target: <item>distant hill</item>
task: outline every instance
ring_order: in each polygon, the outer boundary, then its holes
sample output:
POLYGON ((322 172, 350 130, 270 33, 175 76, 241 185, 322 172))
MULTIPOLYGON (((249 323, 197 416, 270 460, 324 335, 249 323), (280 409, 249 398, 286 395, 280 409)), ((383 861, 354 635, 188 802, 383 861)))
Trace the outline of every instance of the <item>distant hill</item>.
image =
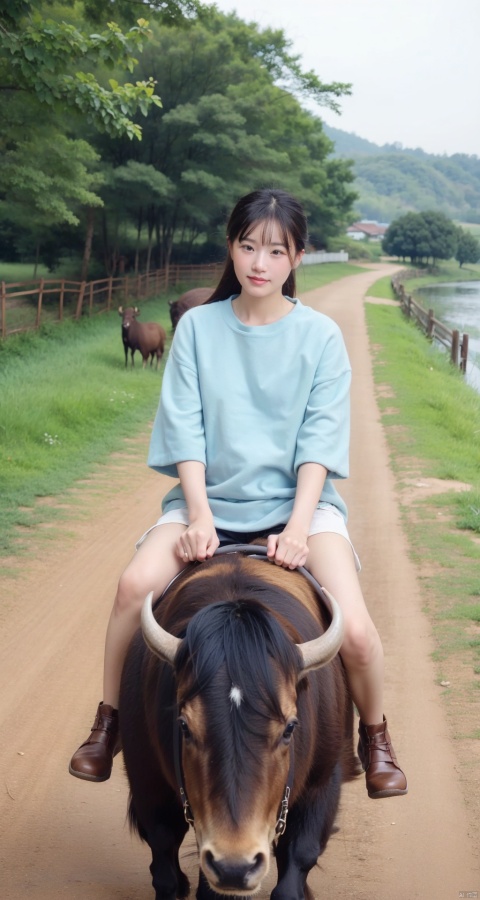
POLYGON ((480 223, 480 157, 463 154, 455 154, 451 156, 429 154, 419 148, 409 150, 398 143, 379 146, 365 139, 324 124, 324 132, 335 144, 334 156, 352 159, 356 176, 355 187, 359 197, 354 209, 360 218, 388 222, 408 211, 434 210, 443 212, 456 221, 474 223, 480 223))

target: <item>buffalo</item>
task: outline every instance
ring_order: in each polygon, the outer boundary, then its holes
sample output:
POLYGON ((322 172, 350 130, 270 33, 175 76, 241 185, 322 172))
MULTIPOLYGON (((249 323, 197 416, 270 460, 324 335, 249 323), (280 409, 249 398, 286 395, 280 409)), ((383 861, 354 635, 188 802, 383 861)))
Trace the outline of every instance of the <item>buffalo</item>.
POLYGON ((188 310, 194 307, 202 304, 212 296, 212 288, 199 287, 190 290, 183 294, 176 301, 169 301, 171 323, 173 329, 175 329, 181 316, 188 310))
POLYGON ((276 858, 278 879, 270 900, 313 900, 306 880, 332 833, 342 785, 357 773, 353 744, 353 708, 338 650, 343 636, 342 616, 333 598, 320 588, 305 570, 289 572, 266 561, 264 546, 241 545, 221 548, 212 559, 186 568, 171 584, 152 613, 150 593, 142 613, 142 629, 132 641, 123 671, 119 715, 125 765, 130 787, 129 818, 131 826, 152 849, 151 874, 156 900, 173 900, 187 897, 190 883, 180 868, 178 852, 190 823, 195 827, 200 869, 196 900, 211 900, 219 896, 250 897, 258 891, 269 869, 271 848, 276 858))
POLYGON ((141 313, 137 307, 129 307, 124 309, 120 306, 118 310, 119 314, 122 318, 122 338, 125 354, 125 368, 128 364, 128 354, 129 348, 131 353, 131 365, 134 366, 134 355, 137 349, 141 354, 143 361, 143 368, 145 368, 149 357, 151 357, 150 365, 153 366, 153 360, 156 356, 156 366, 158 370, 158 364, 163 355, 166 339, 165 329, 156 322, 138 322, 136 317, 141 313))

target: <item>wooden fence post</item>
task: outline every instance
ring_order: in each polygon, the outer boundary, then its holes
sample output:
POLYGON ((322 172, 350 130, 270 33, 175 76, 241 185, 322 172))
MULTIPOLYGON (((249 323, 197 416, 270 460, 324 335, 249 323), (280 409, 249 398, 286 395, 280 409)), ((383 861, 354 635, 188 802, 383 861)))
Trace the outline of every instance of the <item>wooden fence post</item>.
POLYGON ((65 283, 65 279, 61 279, 61 283, 59 301, 59 321, 63 321, 64 303, 65 283))
POLYGON ((75 315, 75 319, 80 319, 82 313, 82 309, 85 290, 86 286, 86 282, 82 281, 80 284, 76 310, 75 315))
POLYGON ((463 338, 461 344, 461 356, 460 367, 463 374, 466 374, 467 367, 468 353, 469 341, 469 337, 468 333, 464 333, 463 338))
POLYGON ((0 301, 1 325, 1 336, 3 339, 6 335, 6 285, 5 281, 2 281, 1 284, 0 301))
POLYGON ((458 367, 459 361, 459 330, 453 330, 452 333, 451 356, 451 360, 454 365, 458 367))
POLYGON ((129 276, 127 275, 124 280, 124 303, 125 307, 128 303, 129 293, 129 276))
POLYGON ((44 283, 44 278, 40 279, 37 308, 36 324, 36 328, 39 328, 41 319, 43 297, 44 283))
POLYGON ((427 328, 427 336, 432 339, 434 332, 434 313, 433 309, 428 309, 427 328))
POLYGON ((110 276, 108 282, 107 308, 108 312, 111 308, 112 298, 113 276, 110 276))

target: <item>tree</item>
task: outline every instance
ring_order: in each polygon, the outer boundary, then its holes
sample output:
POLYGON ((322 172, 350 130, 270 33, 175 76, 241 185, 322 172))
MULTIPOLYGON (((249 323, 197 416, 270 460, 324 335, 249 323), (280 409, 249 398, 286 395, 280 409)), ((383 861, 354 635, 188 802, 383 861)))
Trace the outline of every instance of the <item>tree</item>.
POLYGON ((431 258, 433 266, 440 259, 449 259, 454 256, 457 245, 457 230, 453 222, 447 218, 444 214, 433 211, 428 211, 420 213, 409 213, 394 220, 388 228, 382 243, 383 249, 386 253, 404 258, 410 257, 412 264, 427 262, 431 258))
MULTIPOLYGON (((280 72, 280 59, 284 59, 282 81, 286 79, 289 57, 284 57, 285 39, 282 32, 259 32, 257 26, 214 12, 183 29, 152 25, 153 37, 142 54, 138 70, 153 74, 163 106, 152 111, 145 123, 142 142, 132 144, 124 139, 96 138, 95 143, 103 159, 115 167, 126 165, 129 160, 153 167, 163 174, 173 188, 168 196, 148 206, 149 220, 156 234, 156 264, 167 265, 174 251, 192 259, 197 247, 203 259, 217 258, 224 250, 226 216, 234 201, 247 190, 266 185, 279 185, 291 190, 304 202, 320 246, 331 234, 341 229, 355 196, 349 189, 353 177, 347 161, 327 160, 333 146, 323 132, 321 121, 302 108, 296 96, 275 81, 280 72)), ((146 223, 145 208, 139 195, 135 221, 146 223)), ((314 85, 314 94, 329 102, 329 88, 314 85)), ((104 219, 112 221, 112 211, 107 201, 104 219)))
MULTIPOLYGON (((90 128, 101 130, 111 135, 141 138, 141 125, 133 119, 135 114, 146 116, 150 108, 161 103, 155 92, 152 77, 132 83, 122 76, 132 73, 145 41, 151 35, 144 18, 124 31, 112 21, 97 33, 90 33, 82 15, 81 4, 59 6, 47 0, 10 0, 0 4, 0 153, 3 157, 0 178, 0 219, 31 234, 39 253, 43 239, 48 242, 48 229, 63 224, 79 225, 82 209, 88 210, 83 272, 87 267, 93 231, 93 210, 103 203, 97 192, 101 180, 95 170, 97 155, 83 138, 90 128), (76 128, 82 139, 75 139, 76 128)), ((111 14, 113 4, 123 16, 126 0, 94 0, 97 18, 111 14)), ((195 0, 154 0, 165 13, 195 7, 195 0)))
POLYGON ((132 73, 136 63, 135 54, 141 51, 144 41, 149 35, 148 22, 142 19, 125 33, 112 21, 99 34, 88 34, 71 21, 58 21, 44 18, 41 9, 43 4, 37 0, 18 4, 27 14, 14 21, 6 10, 0 12, 0 91, 2 95, 14 96, 18 92, 33 95, 40 105, 68 108, 76 114, 81 113, 88 122, 112 134, 127 134, 130 138, 142 135, 140 125, 131 119, 138 109, 145 116, 152 104, 161 104, 154 92, 153 79, 121 84, 112 77, 106 87, 90 69, 102 65, 108 69, 119 66, 132 73))
POLYGON ((443 213, 434 211, 427 211, 419 214, 426 227, 428 234, 428 250, 425 255, 431 258, 433 267, 439 259, 450 259, 455 256, 457 247, 458 237, 457 229, 453 222, 443 213))
POLYGON ((9 222, 34 238, 37 262, 39 257, 43 241, 48 237, 49 229, 58 225, 79 225, 81 207, 93 208, 102 205, 102 201, 96 192, 102 179, 91 170, 97 156, 92 147, 83 140, 70 140, 60 133, 54 134, 50 129, 43 136, 37 128, 34 142, 25 140, 5 152, 0 170, 0 198, 0 218, 9 222))
POLYGON ((460 228, 458 230, 459 233, 457 249, 455 257, 461 268, 464 263, 476 264, 480 259, 480 242, 472 233, 460 228))

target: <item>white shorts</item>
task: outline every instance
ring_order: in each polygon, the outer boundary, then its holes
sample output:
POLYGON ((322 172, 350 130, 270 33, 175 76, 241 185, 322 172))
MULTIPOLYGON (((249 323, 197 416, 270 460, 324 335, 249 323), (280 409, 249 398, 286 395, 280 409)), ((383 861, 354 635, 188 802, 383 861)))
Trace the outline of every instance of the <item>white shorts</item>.
MULTIPOLYGON (((339 534, 345 538, 351 546, 357 572, 361 570, 360 560, 350 539, 344 518, 338 509, 330 504, 325 504, 314 511, 309 531, 309 536, 326 532, 339 534)), ((188 527, 189 521, 187 507, 181 507, 170 511, 162 515, 155 524, 144 533, 136 543, 137 550, 150 532, 158 526, 171 523, 182 524, 188 527)), ((237 533, 238 542, 241 542, 241 535, 237 533)), ((274 532, 266 529, 265 534, 274 532)))

